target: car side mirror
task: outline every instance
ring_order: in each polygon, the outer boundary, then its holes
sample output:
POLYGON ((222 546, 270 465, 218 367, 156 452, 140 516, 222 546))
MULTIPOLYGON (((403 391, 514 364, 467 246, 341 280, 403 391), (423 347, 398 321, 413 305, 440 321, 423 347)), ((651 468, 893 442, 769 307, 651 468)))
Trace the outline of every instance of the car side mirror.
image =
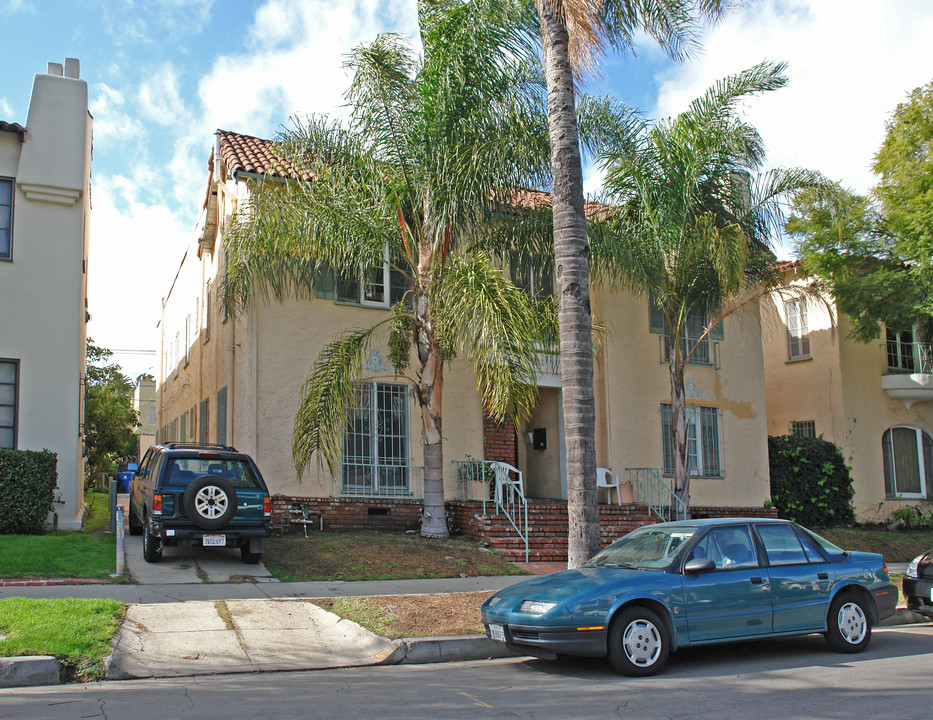
POLYGON ((715 563, 711 560, 707 558, 694 558, 687 562, 684 567, 684 572, 687 574, 695 574, 712 571, 716 569, 715 563))

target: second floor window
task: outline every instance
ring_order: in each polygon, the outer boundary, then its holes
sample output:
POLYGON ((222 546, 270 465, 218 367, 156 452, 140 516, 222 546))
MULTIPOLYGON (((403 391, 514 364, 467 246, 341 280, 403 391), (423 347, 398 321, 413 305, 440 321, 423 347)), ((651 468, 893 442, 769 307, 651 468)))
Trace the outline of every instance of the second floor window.
POLYGON ((0 178, 0 260, 5 260, 12 259, 12 234, 13 226, 12 221, 13 217, 12 213, 13 209, 13 179, 0 178))
POLYGON ((510 273, 511 279, 515 286, 523 290, 533 298, 544 298, 554 294, 554 277, 552 264, 537 261, 533 259, 521 259, 514 257, 510 264, 510 273))
POLYGON ((889 372, 898 373, 915 373, 914 340, 912 330, 907 330, 898 332, 886 328, 886 344, 887 360, 889 372))
POLYGON ((372 307, 389 307, 402 300, 410 287, 409 279, 405 275, 390 264, 387 255, 382 267, 371 270, 362 277, 344 273, 339 273, 327 267, 320 269, 315 276, 315 297, 330 299, 343 303, 356 304, 372 307))
POLYGON ((785 310, 787 322, 788 360, 806 359, 810 357, 810 344, 806 301, 803 297, 785 301, 785 310))
MULTIPOLYGON (((718 342, 724 338, 722 321, 713 327, 708 333, 704 334, 711 321, 712 314, 708 308, 704 306, 691 309, 688 313, 680 340, 681 354, 693 351, 689 359, 689 364, 718 367, 718 342)), ((661 309, 652 296, 649 296, 649 328, 652 333, 663 334, 662 361, 668 362, 672 345, 671 333, 661 309)))

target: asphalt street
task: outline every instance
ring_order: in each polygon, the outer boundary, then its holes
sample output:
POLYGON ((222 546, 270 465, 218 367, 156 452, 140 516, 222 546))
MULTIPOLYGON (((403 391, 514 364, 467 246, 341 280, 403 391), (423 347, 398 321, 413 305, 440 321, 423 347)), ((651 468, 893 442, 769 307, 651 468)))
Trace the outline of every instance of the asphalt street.
POLYGON ((870 650, 858 655, 840 655, 830 651, 820 636, 770 640, 685 650, 674 654, 665 672, 651 679, 621 678, 602 660, 568 659, 552 662, 522 659, 184 678, 125 681, 51 687, 0 690, 0 718, 170 720, 174 718, 238 720, 344 718, 377 718, 384 720, 507 718, 618 718, 689 720, 711 718, 718 720, 825 720, 892 717, 901 720, 930 720, 930 679, 933 675, 933 626, 916 625, 875 629, 870 650))

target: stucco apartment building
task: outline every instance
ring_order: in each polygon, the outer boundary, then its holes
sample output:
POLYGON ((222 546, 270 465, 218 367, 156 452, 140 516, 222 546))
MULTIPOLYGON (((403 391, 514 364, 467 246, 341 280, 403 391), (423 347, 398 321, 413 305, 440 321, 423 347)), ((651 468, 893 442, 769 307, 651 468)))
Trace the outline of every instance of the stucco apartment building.
MULTIPOLYGON (((821 437, 838 445, 851 468, 857 517, 865 522, 888 519, 892 511, 907 504, 916 505, 933 496, 933 356, 930 345, 916 342, 912 329, 884 329, 879 340, 864 344, 849 338, 851 326, 847 317, 837 311, 831 298, 769 298, 762 303, 765 374, 769 435, 795 434, 810 437, 821 437)), ((785 285, 808 283, 797 262, 782 263, 785 285)))
POLYGON ((49 62, 47 74, 36 74, 26 124, 0 122, 0 308, 0 448, 51 450, 58 454, 57 512, 60 528, 79 528, 83 509, 83 430, 87 299, 87 273, 92 127, 86 82, 80 79, 78 60, 66 59, 64 65, 49 62))
MULTIPOLYGON (((418 404, 404 379, 393 375, 386 346, 378 347, 367 358, 362 398, 344 437, 344 458, 336 477, 318 464, 308 468, 300 482, 292 461, 292 431, 300 390, 321 347, 347 328, 369 327, 388 313, 394 290, 388 265, 381 284, 348 282, 318 288, 315 299, 255 304, 239 318, 227 317, 219 299, 223 270, 224 237, 232 214, 246 201, 255 182, 280 175, 268 141, 218 130, 209 163, 208 187, 199 234, 188 250, 164 302, 161 324, 161 371, 158 379, 159 439, 222 442, 253 454, 273 493, 302 498, 346 498, 365 504, 368 498, 420 494, 421 437, 418 404)), ((688 402, 695 432, 691 459, 697 475, 691 482, 692 505, 761 508, 769 493, 762 344, 757 306, 741 314, 726 319, 723 332, 697 353, 688 373, 688 402)), ((665 475, 673 474, 670 447, 670 379, 663 359, 665 340, 645 297, 593 289, 593 312, 607 328, 596 365, 597 463, 626 477, 626 468, 657 468, 665 475)), ((464 363, 454 360, 444 372, 445 497, 458 497, 457 461, 476 459, 507 461, 522 470, 526 496, 559 500, 567 496, 559 376, 540 374, 538 407, 517 433, 486 418, 472 375, 464 363)), ((384 511, 373 502, 371 514, 384 511)))
POLYGON ((137 460, 140 460, 148 448, 154 444, 157 426, 156 384, 154 380, 140 376, 133 391, 133 406, 139 420, 139 426, 134 429, 134 433, 137 437, 137 460))

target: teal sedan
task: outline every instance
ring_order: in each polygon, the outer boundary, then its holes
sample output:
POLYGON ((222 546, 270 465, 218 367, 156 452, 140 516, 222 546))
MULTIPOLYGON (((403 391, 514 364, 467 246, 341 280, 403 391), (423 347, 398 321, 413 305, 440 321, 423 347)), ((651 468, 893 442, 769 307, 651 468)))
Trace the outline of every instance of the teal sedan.
POLYGON ((886 564, 879 554, 844 551, 810 531, 789 521, 765 519, 708 519, 655 524, 631 532, 596 554, 585 566, 526 581, 498 592, 481 607, 487 637, 507 644, 514 652, 553 660, 558 655, 607 656, 618 673, 643 677, 659 672, 671 652, 685 646, 822 632, 833 651, 856 653, 868 647, 872 626, 895 612, 898 591, 889 581, 886 564))

